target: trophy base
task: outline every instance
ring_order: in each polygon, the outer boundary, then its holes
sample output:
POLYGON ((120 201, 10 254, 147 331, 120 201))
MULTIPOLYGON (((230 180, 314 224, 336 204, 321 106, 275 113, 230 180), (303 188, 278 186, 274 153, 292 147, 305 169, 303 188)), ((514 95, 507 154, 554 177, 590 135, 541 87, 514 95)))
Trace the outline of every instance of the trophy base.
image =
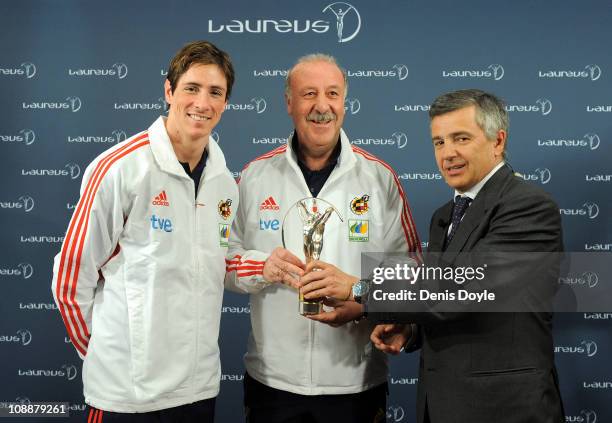
POLYGON ((322 312, 322 302, 320 301, 299 301, 299 313, 302 315, 311 315, 318 314, 322 312))

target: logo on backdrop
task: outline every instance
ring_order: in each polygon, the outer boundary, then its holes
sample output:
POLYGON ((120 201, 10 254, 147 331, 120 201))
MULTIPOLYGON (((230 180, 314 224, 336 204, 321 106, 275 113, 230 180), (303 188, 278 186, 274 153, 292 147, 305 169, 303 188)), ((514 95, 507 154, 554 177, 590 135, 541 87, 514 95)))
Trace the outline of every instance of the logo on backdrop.
POLYGON ((441 75, 445 78, 490 78, 497 81, 503 79, 505 72, 503 66, 499 64, 491 64, 486 68, 482 69, 462 70, 443 70, 441 75))
POLYGON ((589 64, 582 69, 576 70, 538 70, 538 78, 563 78, 586 79, 590 79, 591 81, 595 81, 599 79, 602 73, 601 69, 598 65, 594 64, 589 64))
POLYGON ((405 414, 403 407, 399 406, 392 405, 387 408, 386 414, 387 422, 400 422, 404 420, 405 414))
POLYGON ((600 138, 597 134, 593 133, 587 133, 581 138, 571 138, 565 139, 566 138, 557 139, 538 139, 537 144, 540 147, 567 147, 571 148, 575 147, 579 148, 583 147, 591 150, 595 150, 599 147, 601 142, 600 138))
POLYGON ((34 131, 30 129, 21 129, 18 134, 10 134, 6 135, 0 134, 0 141, 8 143, 22 143, 26 145, 30 145, 36 140, 36 135, 34 131))
POLYGON ((34 270, 32 265, 28 263, 20 263, 14 268, 0 268, 0 276, 20 276, 24 279, 28 279, 32 277, 34 270))
POLYGON ((612 174, 592 174, 594 175, 585 174, 585 180, 588 182, 608 182, 612 181, 612 174))
POLYGON ((35 202, 33 198, 29 196, 20 196, 17 201, 0 201, 0 209, 21 209, 27 213, 31 211, 35 207, 35 202))
POLYGON ((401 132, 395 132, 389 137, 363 138, 356 138, 351 140, 351 144, 362 146, 363 145, 372 146, 370 145, 383 146, 395 146, 399 149, 405 148, 408 142, 406 133, 401 132))
POLYGON ((575 346, 555 346, 554 351, 555 353, 574 354, 582 354, 588 357, 592 357, 596 355, 598 349, 597 345, 594 341, 588 340, 583 340, 579 345, 575 346))
POLYGON ((573 422, 580 423, 597 423, 597 415, 595 411, 590 409, 586 410, 582 409, 578 415, 565 415, 565 423, 573 422))
POLYGON ((252 143, 255 144, 264 144, 277 145, 287 144, 288 140, 288 137, 252 137, 252 143))
POLYGON ((602 112, 607 113, 612 112, 612 105, 587 105, 586 107, 586 111, 589 112, 593 112, 600 113, 602 112))
POLYGON ((116 77, 119 79, 123 79, 127 76, 128 72, 127 66, 123 63, 115 63, 108 68, 80 68, 74 69, 68 68, 68 76, 87 77, 107 77, 109 76, 116 77))
POLYGON ((587 202, 582 205, 582 208, 576 209, 560 209, 560 214, 568 216, 576 216, 587 217, 590 219, 595 219, 599 214, 599 207, 596 203, 592 202, 587 202))
POLYGON ((287 33, 302 34, 311 32, 319 34, 332 33, 339 43, 346 43, 354 39, 360 31, 362 24, 360 13, 352 4, 344 2, 333 2, 323 8, 322 13, 330 17, 332 21, 309 19, 302 20, 296 19, 231 19, 227 24, 216 24, 212 19, 208 19, 208 33, 214 33, 227 32, 240 34, 249 33, 253 34, 270 33, 287 33))
POLYGON ((66 98, 64 102, 49 102, 45 101, 39 102, 22 102, 22 109, 48 109, 52 110, 54 109, 65 110, 73 112, 77 112, 81 109, 82 105, 81 99, 79 97, 71 96, 66 98))
POLYGON ((336 19, 336 29, 338 42, 342 43, 350 41, 356 37, 361 28, 361 16, 355 7, 348 3, 342 2, 335 2, 326 6, 322 11, 324 13, 331 11, 336 19), (351 17, 353 22, 353 30, 348 29, 348 25, 345 29, 345 21, 348 21, 351 17))
POLYGON ((261 97, 256 97, 251 99, 249 103, 228 103, 225 108, 226 110, 243 111, 254 111, 258 114, 263 113, 267 107, 267 103, 265 99, 261 97))
POLYGON ((259 69, 261 70, 254 69, 253 72, 253 76, 258 77, 281 77, 285 78, 287 76, 288 70, 284 69, 259 69))
POLYGON ((108 144, 121 142, 127 139, 127 135, 125 131, 121 130, 112 130, 111 135, 103 136, 82 135, 70 136, 70 134, 67 138, 67 143, 89 144, 106 143, 108 144))
POLYGON ((434 172, 412 172, 408 173, 404 172, 397 175, 400 180, 412 180, 416 181, 421 180, 427 181, 436 180, 441 180, 442 178, 441 174, 434 172))
POLYGON ((79 165, 72 163, 67 163, 64 168, 54 169, 35 169, 37 168, 29 169, 21 169, 21 176, 68 176, 73 180, 79 177, 81 172, 79 165))
POLYGON ((164 97, 159 97, 156 102, 152 102, 148 103, 144 102, 134 102, 114 103, 114 109, 117 110, 165 110, 167 106, 164 97))
POLYGON ((588 382, 584 381, 583 384, 583 388, 588 389, 612 389, 612 381, 596 381, 588 382))
POLYGON ((345 111, 353 115, 357 114, 360 110, 361 106, 359 99, 355 98, 346 98, 344 104, 345 111))
POLYGON ((35 65, 31 62, 23 62, 19 67, 13 68, 0 68, 0 75, 7 76, 24 76, 28 79, 32 78, 36 75, 37 69, 35 65))
POLYGON ((0 343, 12 343, 21 345, 26 346, 30 344, 32 339, 32 335, 30 331, 26 329, 20 329, 13 335, 0 335, 0 343))
POLYGON ((533 173, 529 174, 517 174, 525 180, 530 181, 536 181, 542 184, 546 184, 550 182, 551 178, 551 171, 547 168, 537 168, 533 173))
POLYGON ((559 284, 571 285, 575 286, 580 285, 588 286, 590 288, 596 287, 599 281, 599 277, 597 273, 589 271, 587 271, 578 276, 573 276, 569 275, 566 277, 561 277, 557 279, 559 284))
POLYGON ((396 104, 395 106, 394 104, 394 111, 399 112, 428 112, 430 109, 430 105, 426 104, 415 104, 407 105, 409 104, 401 105, 396 104))
POLYGON ((409 75, 409 71, 408 67, 404 64, 394 64, 391 68, 387 69, 369 69, 347 70, 347 77, 364 78, 396 78, 401 81, 406 79, 409 75))
POLYGON ((78 372, 76 366, 72 365, 64 364, 58 369, 18 369, 18 376, 33 377, 60 377, 65 378, 70 381, 76 379, 78 372))
POLYGON ((506 105, 506 110, 509 112, 540 112, 544 116, 548 115, 552 110, 552 104, 550 100, 546 99, 537 99, 533 105, 506 105))

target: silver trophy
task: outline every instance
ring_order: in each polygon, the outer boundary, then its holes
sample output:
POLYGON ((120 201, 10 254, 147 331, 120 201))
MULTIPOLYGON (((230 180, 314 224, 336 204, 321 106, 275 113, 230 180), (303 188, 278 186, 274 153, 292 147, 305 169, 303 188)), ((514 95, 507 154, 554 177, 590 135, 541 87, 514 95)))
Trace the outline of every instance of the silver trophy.
MULTIPOLYGON (((343 218, 336 208, 327 201, 319 198, 309 197, 300 200, 293 204, 288 210, 283 220, 281 231, 282 243, 284 248, 288 248, 285 241, 285 227, 290 217, 292 211, 295 207, 298 212, 297 214, 302 222, 303 248, 306 263, 319 259, 323 248, 323 237, 326 223, 334 212, 336 213, 341 222, 343 222, 343 218), (327 207, 321 214, 318 203, 324 203, 327 207)), ((322 299, 312 300, 304 300, 303 295, 299 292, 299 313, 303 315, 317 314, 322 312, 322 299)), ((289 226, 294 226, 296 222, 291 222, 289 226)))

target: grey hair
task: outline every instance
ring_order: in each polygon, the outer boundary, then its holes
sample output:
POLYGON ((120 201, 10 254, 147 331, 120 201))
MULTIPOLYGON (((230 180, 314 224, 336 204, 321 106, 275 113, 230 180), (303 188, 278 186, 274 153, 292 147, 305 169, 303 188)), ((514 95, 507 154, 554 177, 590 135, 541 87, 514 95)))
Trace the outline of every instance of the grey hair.
MULTIPOLYGON (((505 104, 501 99, 490 93, 476 89, 466 89, 443 94, 437 97, 430 107, 429 114, 430 120, 437 116, 471 106, 475 106, 476 112, 475 119, 477 124, 484 132, 488 140, 493 140, 497 138, 497 134, 499 130, 503 130, 508 134, 509 120, 508 114, 505 108, 505 104)), ((503 156, 505 159, 505 150, 503 156)))
POLYGON ((285 94, 288 98, 291 94, 290 79, 293 72, 295 68, 299 65, 303 63, 318 62, 320 61, 329 63, 335 65, 341 72, 343 76, 344 82, 344 97, 345 99, 348 92, 348 78, 346 70, 342 67, 341 67, 337 61, 333 56, 322 53, 313 53, 311 54, 305 55, 299 58, 293 66, 288 70, 285 81, 285 94))

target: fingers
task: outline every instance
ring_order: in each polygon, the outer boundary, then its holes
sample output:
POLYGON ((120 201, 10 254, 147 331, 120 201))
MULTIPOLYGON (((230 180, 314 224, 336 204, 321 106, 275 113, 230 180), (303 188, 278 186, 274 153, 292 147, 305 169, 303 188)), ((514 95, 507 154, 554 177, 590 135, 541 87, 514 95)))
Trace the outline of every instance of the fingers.
POLYGON ((403 346, 407 338, 406 337, 403 332, 404 327, 400 325, 386 324, 384 325, 377 325, 371 333, 370 339, 375 347, 376 348, 386 353, 395 355, 400 353, 403 346))
POLYGON ((300 269, 301 271, 300 276, 304 274, 305 265, 300 259, 288 250, 283 248, 278 247, 273 251, 271 255, 276 255, 280 260, 300 269))
POLYGON ((299 288, 299 277, 303 275, 305 266, 297 257, 287 250, 282 248, 276 248, 269 256, 264 265, 263 273, 264 279, 270 282, 284 283, 297 289, 299 288))
POLYGON ((319 260, 316 260, 309 262, 304 269, 306 274, 308 274, 314 270, 315 269, 319 269, 324 270, 334 266, 328 263, 319 260))

